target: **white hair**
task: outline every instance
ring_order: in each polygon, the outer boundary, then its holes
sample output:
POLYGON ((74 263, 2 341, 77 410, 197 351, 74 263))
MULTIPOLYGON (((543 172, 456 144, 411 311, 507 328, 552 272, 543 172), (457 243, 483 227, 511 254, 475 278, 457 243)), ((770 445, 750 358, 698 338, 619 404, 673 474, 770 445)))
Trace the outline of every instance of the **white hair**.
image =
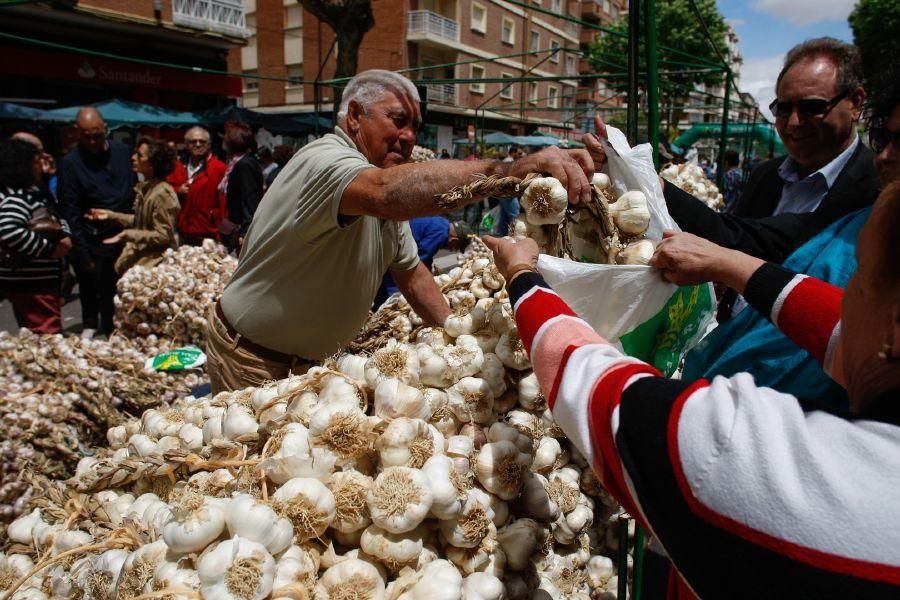
POLYGON ((185 132, 185 140, 191 132, 196 130, 201 132, 205 135, 207 143, 211 141, 211 137, 208 130, 201 126, 193 126, 185 132))
POLYGON ((340 106, 337 116, 337 121, 341 122, 346 119, 350 101, 355 100, 364 107, 377 101, 387 92, 402 93, 415 102, 420 102, 420 97, 417 88, 409 79, 395 72, 378 69, 371 69, 358 74, 352 78, 344 89, 340 106))

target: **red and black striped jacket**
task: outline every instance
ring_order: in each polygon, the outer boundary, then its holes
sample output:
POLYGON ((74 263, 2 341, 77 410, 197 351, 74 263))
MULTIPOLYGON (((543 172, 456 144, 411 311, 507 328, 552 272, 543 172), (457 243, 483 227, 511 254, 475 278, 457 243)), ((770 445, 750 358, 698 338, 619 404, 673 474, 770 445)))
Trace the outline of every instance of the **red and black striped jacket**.
MULTIPOLYGON (((731 598, 900 598, 900 422, 894 409, 884 418, 838 415, 805 409, 795 397, 757 386, 748 374, 690 382, 665 379, 652 366, 625 355, 592 331, 536 273, 518 276, 509 287, 519 331, 556 420, 618 501, 660 541, 680 574, 680 583, 670 588, 670 597, 731 598)), ((768 263, 753 275, 744 293, 748 301, 829 369, 840 335, 841 289, 768 263)), ((900 402, 900 389, 889 399, 891 407, 900 402)))

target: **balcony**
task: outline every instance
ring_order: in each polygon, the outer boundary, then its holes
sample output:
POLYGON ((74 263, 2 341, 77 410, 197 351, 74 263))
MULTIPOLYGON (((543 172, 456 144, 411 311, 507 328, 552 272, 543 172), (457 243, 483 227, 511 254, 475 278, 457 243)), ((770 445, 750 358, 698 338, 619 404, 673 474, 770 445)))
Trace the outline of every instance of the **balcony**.
POLYGON ((246 28, 244 9, 241 0, 173 0, 172 4, 173 14, 173 22, 177 25, 237 37, 246 38, 250 35, 246 28))
POLYGON ((590 22, 599 22, 605 18, 602 3, 592 0, 589 0, 581 2, 581 16, 582 20, 590 22))
POLYGON ((438 46, 446 46, 448 42, 452 42, 454 46, 459 40, 459 27, 456 21, 434 12, 426 10, 416 10, 407 12, 407 40, 438 46))
POLYGON ((454 106, 457 104, 456 95, 456 86, 452 84, 427 84, 427 100, 429 104, 433 104, 450 105, 454 106))

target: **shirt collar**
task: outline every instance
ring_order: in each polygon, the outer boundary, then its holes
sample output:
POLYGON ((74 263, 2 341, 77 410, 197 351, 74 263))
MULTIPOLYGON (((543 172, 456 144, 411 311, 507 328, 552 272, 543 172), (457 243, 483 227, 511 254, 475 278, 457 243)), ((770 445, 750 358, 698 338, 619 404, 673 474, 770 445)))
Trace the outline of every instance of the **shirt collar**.
POLYGON ((336 125, 334 129, 334 134, 346 143, 350 147, 358 151, 358 147, 354 141, 341 127, 336 125))
MULTIPOLYGON (((810 179, 820 174, 825 179, 826 185, 829 190, 855 151, 860 141, 858 135, 854 131, 854 140, 850 145, 830 162, 815 172, 809 175, 804 179, 810 179)), ((792 157, 788 156, 786 160, 779 166, 778 171, 779 176, 787 183, 794 183, 801 180, 797 171, 797 163, 792 157)))

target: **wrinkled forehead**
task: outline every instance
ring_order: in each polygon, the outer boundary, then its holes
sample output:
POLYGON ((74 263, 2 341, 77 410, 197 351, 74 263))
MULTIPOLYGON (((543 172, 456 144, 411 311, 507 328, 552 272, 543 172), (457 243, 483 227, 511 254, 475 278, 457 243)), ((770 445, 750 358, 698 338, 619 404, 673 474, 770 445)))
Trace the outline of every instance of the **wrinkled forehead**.
POLYGON ((385 94, 381 97, 381 101, 385 103, 389 111, 402 111, 405 115, 409 116, 416 130, 421 126, 422 122, 419 102, 410 97, 406 90, 397 86, 386 86, 385 94))
POLYGON ((818 96, 824 98, 830 98, 839 93, 838 86, 838 71, 836 65, 826 56, 813 56, 799 61, 790 67, 776 87, 779 98, 790 91, 792 95, 811 97, 818 96))

